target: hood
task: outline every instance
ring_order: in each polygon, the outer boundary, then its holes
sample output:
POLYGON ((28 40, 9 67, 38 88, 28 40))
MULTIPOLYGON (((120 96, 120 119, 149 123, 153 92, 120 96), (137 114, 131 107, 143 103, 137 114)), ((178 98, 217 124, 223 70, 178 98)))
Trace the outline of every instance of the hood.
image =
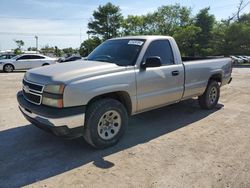
POLYGON ((63 83, 67 84, 73 81, 75 81, 87 78, 114 72, 124 71, 127 68, 120 66, 118 66, 115 64, 103 62, 93 61, 84 61, 80 60, 80 61, 69 62, 65 63, 60 63, 43 67, 32 69, 26 72, 25 77, 26 80, 42 84, 49 84, 57 82, 58 83, 63 83))

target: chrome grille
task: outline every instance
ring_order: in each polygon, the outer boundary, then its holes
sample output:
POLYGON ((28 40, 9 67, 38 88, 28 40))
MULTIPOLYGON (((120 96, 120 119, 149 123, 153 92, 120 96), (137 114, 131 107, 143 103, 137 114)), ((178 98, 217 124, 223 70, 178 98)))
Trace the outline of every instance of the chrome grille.
POLYGON ((40 105, 42 100, 42 94, 44 86, 40 84, 35 83, 25 80, 23 80, 23 94, 26 100, 28 100, 28 101, 37 105, 40 105))

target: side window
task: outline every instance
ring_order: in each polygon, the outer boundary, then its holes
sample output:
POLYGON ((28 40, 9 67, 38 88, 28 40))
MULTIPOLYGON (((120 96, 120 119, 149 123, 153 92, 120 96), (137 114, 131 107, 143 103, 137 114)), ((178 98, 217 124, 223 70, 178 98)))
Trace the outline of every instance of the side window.
POLYGON ((20 57, 16 60, 29 60, 30 58, 30 56, 28 55, 24 55, 20 57))
POLYGON ((144 56, 144 59, 151 56, 159 56, 161 59, 163 65, 169 65, 174 64, 174 59, 172 49, 170 44, 168 40, 156 40, 152 42, 151 42, 144 56))
POLYGON ((0 55, 0 59, 7 59, 7 56, 6 55, 2 55, 1 57, 0 55))
POLYGON ((46 57, 36 55, 32 55, 31 54, 30 59, 44 59, 46 57))

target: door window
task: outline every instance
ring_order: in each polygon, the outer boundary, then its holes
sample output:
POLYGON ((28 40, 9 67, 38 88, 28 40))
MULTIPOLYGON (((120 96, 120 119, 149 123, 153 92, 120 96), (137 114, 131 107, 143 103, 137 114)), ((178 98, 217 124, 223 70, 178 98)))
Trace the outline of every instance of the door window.
POLYGON ((31 55, 30 59, 45 59, 45 57, 37 55, 31 55))
POLYGON ((156 56, 160 57, 163 65, 169 65, 174 64, 174 59, 172 49, 170 44, 168 40, 156 40, 151 42, 145 54, 144 59, 151 56, 156 56))
POLYGON ((29 60, 30 59, 30 55, 24 55, 20 57, 16 60, 29 60))

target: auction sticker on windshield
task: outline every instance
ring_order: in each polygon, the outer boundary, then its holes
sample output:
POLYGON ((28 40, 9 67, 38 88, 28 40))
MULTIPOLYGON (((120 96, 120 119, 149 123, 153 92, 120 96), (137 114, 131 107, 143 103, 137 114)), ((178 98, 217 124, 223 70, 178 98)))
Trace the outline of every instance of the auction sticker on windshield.
POLYGON ((142 45, 144 42, 143 41, 135 40, 131 40, 127 43, 130 45, 135 45, 142 46, 142 45))

